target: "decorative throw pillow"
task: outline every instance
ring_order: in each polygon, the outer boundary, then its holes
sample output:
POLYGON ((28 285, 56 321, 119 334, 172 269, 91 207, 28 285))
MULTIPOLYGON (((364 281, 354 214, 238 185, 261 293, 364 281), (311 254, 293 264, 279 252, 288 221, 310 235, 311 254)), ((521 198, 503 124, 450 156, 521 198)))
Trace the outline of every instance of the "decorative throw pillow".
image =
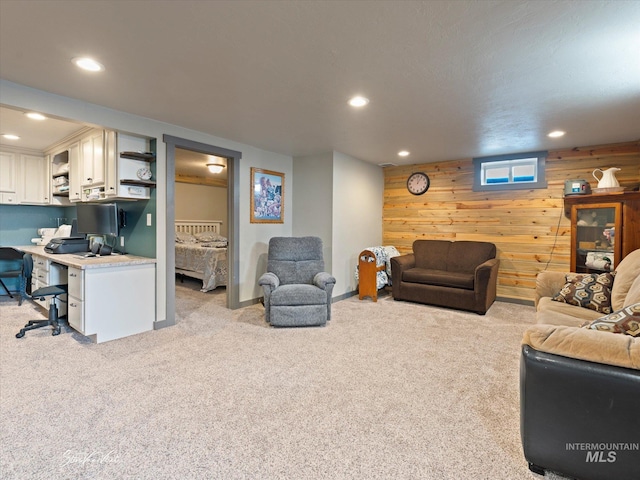
POLYGON ((636 303, 617 311, 603 317, 599 318, 588 324, 587 328, 615 333, 622 333, 636 337, 640 337, 640 303, 636 303))
POLYGON ((553 300, 570 304, 593 310, 600 313, 608 314, 612 312, 611 305, 611 288, 613 284, 615 273, 585 274, 578 274, 574 273, 566 275, 566 283, 559 293, 555 295, 552 299, 553 300))

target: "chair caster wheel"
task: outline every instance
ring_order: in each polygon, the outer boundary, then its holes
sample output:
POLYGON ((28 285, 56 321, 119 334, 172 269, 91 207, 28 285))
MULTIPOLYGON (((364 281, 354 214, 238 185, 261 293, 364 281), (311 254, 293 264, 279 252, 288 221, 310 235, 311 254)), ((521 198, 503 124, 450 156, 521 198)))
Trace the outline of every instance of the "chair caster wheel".
POLYGON ((53 336, 59 335, 61 331, 59 330, 53 330, 52 335, 53 336))
POLYGON ((22 332, 22 331, 20 332, 15 335, 17 337, 15 338, 20 338, 24 337, 25 333, 26 332, 22 332))

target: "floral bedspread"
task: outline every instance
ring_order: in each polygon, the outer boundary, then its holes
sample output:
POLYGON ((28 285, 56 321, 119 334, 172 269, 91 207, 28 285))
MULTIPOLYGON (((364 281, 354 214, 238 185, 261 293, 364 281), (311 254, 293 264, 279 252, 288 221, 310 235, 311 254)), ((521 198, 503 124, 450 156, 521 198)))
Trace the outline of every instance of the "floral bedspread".
POLYGON ((206 292, 214 289, 219 286, 227 285, 228 270, 227 253, 227 248, 221 248, 209 247, 201 243, 176 243, 175 248, 175 268, 200 274, 196 278, 202 278, 203 285, 201 291, 206 292))

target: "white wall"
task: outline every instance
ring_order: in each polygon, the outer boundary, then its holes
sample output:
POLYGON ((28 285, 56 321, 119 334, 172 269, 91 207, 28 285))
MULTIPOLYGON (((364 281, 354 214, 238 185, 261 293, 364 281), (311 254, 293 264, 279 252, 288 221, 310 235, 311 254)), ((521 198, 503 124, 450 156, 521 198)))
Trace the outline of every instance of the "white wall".
POLYGON ((222 220, 221 235, 228 236, 228 221, 227 188, 221 187, 184 183, 175 183, 175 220, 222 220))
MULTIPOLYGON (((239 168, 240 184, 236 190, 239 197, 239 247, 240 251, 239 268, 239 302, 247 301, 261 296, 256 284, 261 255, 265 255, 269 237, 276 235, 292 235, 292 215, 285 213, 284 224, 249 224, 250 167, 259 167, 285 173, 287 179, 292 179, 292 157, 277 154, 218 137, 115 110, 38 90, 0 79, 0 104, 33 110, 71 120, 102 126, 107 128, 156 138, 158 142, 156 165, 157 186, 156 190, 157 210, 154 220, 156 228, 157 275, 157 322, 167 319, 166 304, 166 276, 167 272, 166 257, 167 248, 174 248, 166 245, 165 234, 167 226, 165 205, 167 200, 166 177, 166 151, 161 140, 165 134, 242 152, 239 168)), ((291 188, 285 188, 285 203, 292 206, 291 188)))
POLYGON ((306 235, 316 235, 321 237, 324 245, 326 269, 336 277, 336 285, 333 292, 334 297, 353 292, 357 289, 354 277, 354 270, 357 263, 358 255, 364 248, 382 244, 382 214, 384 179, 382 168, 335 151, 330 153, 294 158, 294 219, 293 234, 297 236, 306 235))
POLYGON ((360 252, 367 247, 382 245, 382 215, 384 184, 383 168, 362 161, 339 152, 334 152, 333 201, 333 240, 332 273, 337 279, 334 296, 355 291, 357 287, 354 276, 354 271, 360 252))
POLYGON ((332 249, 333 179, 333 152, 301 157, 295 157, 293 161, 294 194, 293 215, 293 236, 317 236, 322 239, 325 267, 329 272, 331 268, 332 249))

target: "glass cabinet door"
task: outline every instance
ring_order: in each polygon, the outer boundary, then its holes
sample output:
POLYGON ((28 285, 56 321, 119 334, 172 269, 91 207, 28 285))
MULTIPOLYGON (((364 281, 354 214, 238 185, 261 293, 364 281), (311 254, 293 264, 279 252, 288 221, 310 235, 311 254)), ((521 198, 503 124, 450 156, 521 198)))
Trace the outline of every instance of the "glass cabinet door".
POLYGON ((617 203, 609 204, 574 205, 572 209, 572 239, 571 264, 573 272, 592 273, 614 271, 620 258, 621 212, 621 205, 617 203))

